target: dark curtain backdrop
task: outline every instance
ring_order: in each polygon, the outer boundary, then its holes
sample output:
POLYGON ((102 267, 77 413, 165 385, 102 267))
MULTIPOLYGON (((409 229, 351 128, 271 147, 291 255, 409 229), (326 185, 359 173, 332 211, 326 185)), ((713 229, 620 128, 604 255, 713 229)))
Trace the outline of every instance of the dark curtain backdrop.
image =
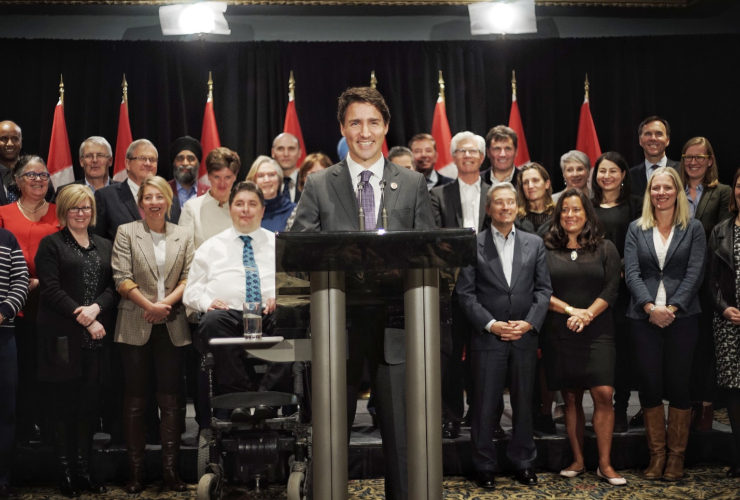
POLYGON ((673 131, 668 156, 677 160, 684 142, 695 135, 706 135, 714 145, 722 180, 729 183, 736 168, 736 118, 740 109, 740 98, 733 69, 740 53, 740 36, 708 36, 530 40, 486 42, 416 42, 290 43, 272 42, 240 43, 29 40, 3 39, 4 74, 0 80, 0 119, 14 119, 23 129, 24 151, 48 155, 54 107, 57 102, 59 75, 64 74, 66 119, 74 159, 81 141, 91 135, 104 135, 115 148, 122 76, 125 71, 129 86, 129 106, 133 137, 148 137, 160 149, 160 174, 171 179, 169 144, 184 133, 200 138, 209 70, 213 71, 215 111, 222 144, 236 150, 243 160, 242 177, 257 154, 269 154, 272 138, 282 130, 287 100, 289 71, 295 71, 297 108, 308 152, 323 151, 336 159, 336 143, 341 138, 336 116, 336 99, 347 86, 367 85, 373 69, 392 113, 388 141, 389 146, 404 144, 414 133, 430 131, 437 94, 438 69, 443 70, 446 85, 447 113, 453 134, 466 129, 485 136, 491 126, 509 121, 511 70, 517 70, 518 98, 532 160, 542 162, 552 173, 556 191, 562 186, 558 157, 575 146, 585 72, 590 76, 592 113, 603 151, 619 150, 632 165, 641 160, 636 128, 641 119, 657 113, 670 121, 673 131))

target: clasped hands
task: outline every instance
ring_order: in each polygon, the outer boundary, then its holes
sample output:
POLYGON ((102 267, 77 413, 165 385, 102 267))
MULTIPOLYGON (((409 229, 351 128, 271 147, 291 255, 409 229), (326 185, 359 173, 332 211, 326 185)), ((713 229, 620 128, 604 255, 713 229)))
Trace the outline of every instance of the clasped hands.
POLYGON ((506 322, 496 321, 491 325, 490 330, 493 334, 497 335, 502 341, 516 341, 525 333, 532 329, 532 325, 527 322, 522 320, 516 321, 510 321, 506 322))
POLYGON ((570 308, 570 316, 568 319, 566 324, 567 328, 575 332, 581 332, 584 328, 590 324, 594 317, 593 313, 586 309, 570 308))
POLYGON ((726 319, 730 321, 733 325, 740 326, 740 310, 734 307, 729 307, 724 310, 723 315, 726 319))
POLYGON ((649 315, 649 322, 661 328, 664 328, 670 325, 676 318, 675 314, 670 309, 671 306, 657 306, 650 312, 651 304, 647 304, 645 308, 649 315))
POLYGON ((97 317, 100 313, 101 309, 99 305, 95 303, 88 306, 80 306, 72 312, 77 315, 76 321, 88 330, 93 339, 102 339, 106 334, 105 330, 101 323, 97 321, 97 317))

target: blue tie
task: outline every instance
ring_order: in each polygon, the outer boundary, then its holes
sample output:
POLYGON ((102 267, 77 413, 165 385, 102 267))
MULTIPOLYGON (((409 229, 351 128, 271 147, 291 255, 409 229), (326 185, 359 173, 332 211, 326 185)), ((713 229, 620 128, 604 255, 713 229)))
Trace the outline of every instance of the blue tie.
POLYGON ((244 242, 243 257, 243 262, 245 270, 246 286, 246 293, 245 302, 261 302, 261 293, 259 272, 257 267, 251 242, 252 238, 249 236, 240 236, 240 239, 244 242))

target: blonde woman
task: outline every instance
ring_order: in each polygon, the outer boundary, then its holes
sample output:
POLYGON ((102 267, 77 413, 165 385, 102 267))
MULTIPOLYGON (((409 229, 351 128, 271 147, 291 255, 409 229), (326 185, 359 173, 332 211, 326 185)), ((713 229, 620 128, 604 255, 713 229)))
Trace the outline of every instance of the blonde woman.
POLYGON ((668 167, 660 167, 649 179, 643 203, 642 216, 631 224, 627 232, 624 255, 625 279, 632 296, 627 314, 632 320, 633 347, 640 380, 640 396, 651 459, 643 477, 647 479, 660 479, 676 481, 684 476, 683 463, 688 440, 691 412, 689 393, 690 368, 698 337, 698 316, 701 310, 698 295, 702 280, 707 245, 702 224, 691 216, 688 200, 677 171, 668 167), (663 398, 669 401, 667 434, 663 398), (666 461, 666 441, 668 452, 666 461))

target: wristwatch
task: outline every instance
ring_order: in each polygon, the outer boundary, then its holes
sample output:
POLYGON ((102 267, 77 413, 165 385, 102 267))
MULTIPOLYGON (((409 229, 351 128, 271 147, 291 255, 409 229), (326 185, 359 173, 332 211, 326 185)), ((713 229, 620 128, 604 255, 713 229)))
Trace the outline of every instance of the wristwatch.
POLYGON ((649 312, 648 313, 650 316, 654 310, 655 310, 657 306, 654 303, 650 308, 649 312))
POLYGON ((565 313, 569 315, 572 315, 573 308, 572 306, 568 306, 564 308, 565 313))

